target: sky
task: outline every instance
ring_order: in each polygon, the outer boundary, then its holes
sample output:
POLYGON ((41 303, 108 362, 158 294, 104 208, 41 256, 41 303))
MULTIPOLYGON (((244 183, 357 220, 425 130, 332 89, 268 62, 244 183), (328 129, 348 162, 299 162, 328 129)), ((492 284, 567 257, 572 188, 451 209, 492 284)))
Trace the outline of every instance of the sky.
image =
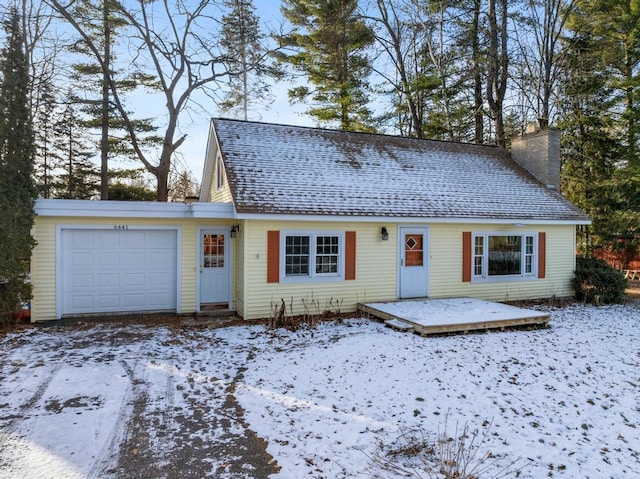
MULTIPOLYGON (((314 126, 313 119, 303 114, 305 105, 290 105, 288 98, 288 89, 292 86, 288 83, 282 82, 273 85, 271 92, 274 100, 270 105, 262 106, 254 105, 254 110, 248 119, 255 121, 304 126, 314 126)), ((178 152, 183 156, 179 161, 184 163, 192 174, 200 181, 203 169, 209 126, 209 118, 217 116, 227 116, 214 109, 208 117, 182 117, 183 123, 188 124, 187 139, 178 152)), ((254 4, 262 25, 263 31, 267 32, 271 29, 277 29, 282 20, 280 9, 281 2, 277 0, 254 0, 254 4)))

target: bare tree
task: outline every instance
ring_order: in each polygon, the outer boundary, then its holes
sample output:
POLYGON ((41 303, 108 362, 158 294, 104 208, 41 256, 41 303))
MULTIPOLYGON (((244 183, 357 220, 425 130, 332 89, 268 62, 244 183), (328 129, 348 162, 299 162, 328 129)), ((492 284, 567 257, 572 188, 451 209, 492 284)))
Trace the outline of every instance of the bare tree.
POLYGON ((127 3, 114 1, 110 6, 129 24, 129 41, 128 50, 131 54, 131 64, 144 71, 151 72, 161 89, 166 110, 162 118, 165 122, 162 145, 158 153, 148 152, 139 137, 133 120, 124 106, 121 87, 110 74, 110 68, 102 50, 73 16, 72 8, 76 0, 64 4, 59 0, 48 0, 58 13, 73 27, 89 49, 103 70, 111 93, 111 97, 124 122, 132 147, 143 166, 157 178, 157 201, 168 201, 169 177, 173 155, 185 140, 186 135, 178 136, 179 116, 194 103, 194 94, 201 92, 216 102, 215 92, 211 86, 229 75, 224 56, 219 50, 219 15, 218 3, 213 0, 202 0, 194 4, 186 0, 133 0, 127 3))
POLYGON ((379 14, 377 18, 369 17, 382 26, 386 35, 376 34, 376 41, 381 46, 393 65, 397 79, 390 77, 380 70, 376 69, 377 73, 386 78, 387 82, 391 85, 400 99, 404 102, 409 113, 409 124, 407 130, 409 136, 423 137, 422 114, 416 90, 411 83, 411 75, 407 66, 407 62, 409 55, 404 37, 411 32, 405 18, 401 18, 394 1, 384 0, 377 0, 379 14))
POLYGON ((519 21, 521 35, 514 35, 520 54, 518 59, 522 75, 514 80, 519 81, 519 89, 525 99, 527 108, 533 111, 540 128, 544 128, 553 122, 553 98, 557 91, 557 86, 564 66, 563 55, 565 51, 561 47, 561 41, 565 32, 565 25, 575 5, 575 0, 527 0, 528 14, 519 21))

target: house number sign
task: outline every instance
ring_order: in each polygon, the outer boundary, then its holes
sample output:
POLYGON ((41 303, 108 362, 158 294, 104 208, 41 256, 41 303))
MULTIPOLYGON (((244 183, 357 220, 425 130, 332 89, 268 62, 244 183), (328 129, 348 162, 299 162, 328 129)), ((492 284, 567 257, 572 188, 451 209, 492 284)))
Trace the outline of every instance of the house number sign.
POLYGON ((128 225, 114 225, 113 228, 115 230, 128 230, 128 225))

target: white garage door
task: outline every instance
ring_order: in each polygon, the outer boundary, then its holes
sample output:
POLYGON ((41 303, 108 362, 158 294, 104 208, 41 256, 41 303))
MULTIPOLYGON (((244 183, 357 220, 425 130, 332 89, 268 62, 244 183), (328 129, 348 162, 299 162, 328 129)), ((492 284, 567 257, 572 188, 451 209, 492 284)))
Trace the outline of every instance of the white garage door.
POLYGON ((94 313, 176 310, 177 286, 177 230, 101 229, 61 229, 61 256, 60 261, 61 315, 70 315, 94 313))

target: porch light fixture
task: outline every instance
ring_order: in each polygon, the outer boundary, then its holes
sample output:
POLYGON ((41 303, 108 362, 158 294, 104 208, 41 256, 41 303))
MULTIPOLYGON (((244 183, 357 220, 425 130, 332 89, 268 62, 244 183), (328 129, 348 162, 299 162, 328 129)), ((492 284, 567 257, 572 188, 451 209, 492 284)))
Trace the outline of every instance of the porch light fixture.
POLYGON ((237 234, 240 230, 240 225, 238 224, 233 224, 230 231, 230 237, 232 238, 236 238, 237 234))
POLYGON ((386 228, 386 227, 383 226, 381 229, 381 238, 383 241, 387 241, 389 238, 389 234, 386 228))

